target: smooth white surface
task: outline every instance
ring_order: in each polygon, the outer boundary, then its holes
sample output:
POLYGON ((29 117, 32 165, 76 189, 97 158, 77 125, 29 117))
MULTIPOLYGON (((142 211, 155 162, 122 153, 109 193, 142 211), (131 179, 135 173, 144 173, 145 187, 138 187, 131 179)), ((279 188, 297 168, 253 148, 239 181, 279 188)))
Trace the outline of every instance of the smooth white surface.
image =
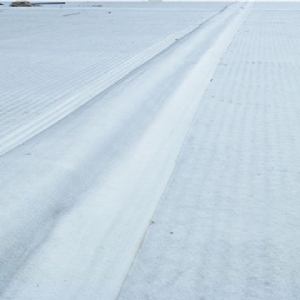
POLYGON ((181 40, 114 86, 48 129, 1 157, 3 205, 1 211, 1 281, 4 298, 22 299, 26 298, 49 299, 57 298, 68 299, 93 299, 97 297, 104 299, 113 299, 117 296, 158 202, 172 171, 187 130, 201 98, 223 51, 237 28, 237 23, 243 14, 239 5, 235 5, 218 14, 209 22, 181 40), (197 85, 199 71, 203 71, 203 84, 197 85))

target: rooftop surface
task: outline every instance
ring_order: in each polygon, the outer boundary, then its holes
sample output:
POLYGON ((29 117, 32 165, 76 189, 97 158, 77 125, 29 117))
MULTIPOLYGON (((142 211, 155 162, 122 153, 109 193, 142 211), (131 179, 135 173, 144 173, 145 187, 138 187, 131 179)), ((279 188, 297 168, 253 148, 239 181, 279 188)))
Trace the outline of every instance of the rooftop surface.
POLYGON ((102 3, 97 7, 84 3, 26 8, 0 8, 1 31, 0 36, 0 190, 0 299, 28 300, 81 299, 125 300, 168 299, 234 300, 247 299, 298 300, 300 292, 300 205, 299 201, 300 187, 300 97, 300 3, 102 3))

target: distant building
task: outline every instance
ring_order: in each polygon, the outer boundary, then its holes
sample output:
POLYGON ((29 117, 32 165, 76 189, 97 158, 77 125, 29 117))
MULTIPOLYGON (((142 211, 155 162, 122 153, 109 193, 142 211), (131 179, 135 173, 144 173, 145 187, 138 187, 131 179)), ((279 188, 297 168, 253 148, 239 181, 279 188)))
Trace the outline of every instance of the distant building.
POLYGON ((40 5, 61 5, 66 3, 64 2, 32 2, 33 4, 40 5))

